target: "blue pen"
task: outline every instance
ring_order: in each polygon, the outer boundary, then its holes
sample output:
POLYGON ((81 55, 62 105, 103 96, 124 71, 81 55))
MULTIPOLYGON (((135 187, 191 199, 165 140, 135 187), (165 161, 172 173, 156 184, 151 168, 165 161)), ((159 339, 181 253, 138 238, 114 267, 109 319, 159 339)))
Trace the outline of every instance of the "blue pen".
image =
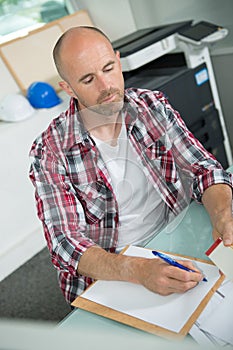
MULTIPOLYGON (((167 255, 163 253, 156 251, 152 251, 152 253, 156 256, 157 256, 166 262, 170 265, 174 266, 189 272, 197 272, 197 271, 190 269, 183 265, 179 263, 167 255)), ((207 282, 207 280, 204 276, 203 281, 207 282)))

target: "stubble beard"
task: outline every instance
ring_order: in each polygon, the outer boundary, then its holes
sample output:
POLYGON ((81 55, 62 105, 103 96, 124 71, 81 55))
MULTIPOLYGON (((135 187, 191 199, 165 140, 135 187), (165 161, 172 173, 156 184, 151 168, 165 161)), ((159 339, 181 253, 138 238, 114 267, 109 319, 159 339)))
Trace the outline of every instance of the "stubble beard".
POLYGON ((119 89, 110 88, 109 91, 103 91, 100 95, 97 101, 96 105, 91 106, 87 106, 87 104, 83 103, 82 103, 86 108, 86 109, 98 114, 109 117, 115 115, 121 111, 123 107, 124 103, 124 92, 119 89), (111 95, 115 95, 115 98, 113 102, 104 101, 105 99, 111 96, 111 95))

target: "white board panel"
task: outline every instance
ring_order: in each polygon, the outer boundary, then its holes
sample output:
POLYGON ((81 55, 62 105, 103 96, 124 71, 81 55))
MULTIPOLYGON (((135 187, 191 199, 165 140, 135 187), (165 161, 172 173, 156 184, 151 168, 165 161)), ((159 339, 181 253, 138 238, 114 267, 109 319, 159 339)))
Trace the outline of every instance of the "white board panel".
POLYGON ((0 56, 0 70, 1 74, 0 85, 0 100, 5 96, 11 93, 16 93, 20 92, 20 89, 10 72, 4 62, 0 56))
POLYGON ((36 81, 45 81, 53 85, 57 90, 58 88, 57 83, 59 79, 52 57, 52 50, 57 40, 63 32, 59 25, 55 24, 56 25, 47 26, 32 32, 25 37, 20 38, 2 45, 0 48, 1 53, 6 65, 24 93, 27 90, 30 84, 36 81))

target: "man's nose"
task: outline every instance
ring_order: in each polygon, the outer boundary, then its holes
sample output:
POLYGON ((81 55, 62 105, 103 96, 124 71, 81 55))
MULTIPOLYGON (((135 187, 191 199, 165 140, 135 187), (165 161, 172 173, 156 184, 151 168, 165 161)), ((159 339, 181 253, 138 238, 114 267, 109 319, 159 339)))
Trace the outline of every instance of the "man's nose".
POLYGON ((110 84, 107 78, 103 76, 99 76, 101 77, 98 77, 98 86, 99 90, 108 90, 110 86, 110 84))

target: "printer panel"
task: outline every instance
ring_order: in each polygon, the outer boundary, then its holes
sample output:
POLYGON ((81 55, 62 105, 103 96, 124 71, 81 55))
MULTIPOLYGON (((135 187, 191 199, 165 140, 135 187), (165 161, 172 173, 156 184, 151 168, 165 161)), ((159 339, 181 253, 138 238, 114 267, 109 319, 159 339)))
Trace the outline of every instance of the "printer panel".
POLYGON ((198 121, 202 115, 204 115, 214 108, 214 102, 208 78, 204 81, 198 84, 197 81, 198 74, 204 70, 206 70, 208 76, 206 65, 202 64, 194 69, 189 69, 185 67, 173 68, 150 69, 148 68, 132 76, 128 79, 126 79, 126 87, 132 87, 143 88, 153 90, 160 90, 165 94, 171 104, 181 115, 188 127, 198 121))
POLYGON ((215 156, 217 160, 219 160, 224 168, 226 168, 229 166, 228 163, 224 145, 224 137, 221 125, 218 111, 214 108, 212 111, 203 117, 189 128, 194 135, 203 145, 207 150, 215 156))
POLYGON ((205 64, 198 66, 194 69, 188 69, 184 71, 179 75, 171 79, 164 84, 161 84, 158 88, 167 95, 168 99, 175 109, 177 109, 186 123, 188 127, 189 127, 200 119, 200 117, 204 115, 214 108, 214 101, 208 77, 208 72, 205 64), (201 75, 203 71, 206 72, 202 82, 197 83, 197 78, 199 74, 201 75))

